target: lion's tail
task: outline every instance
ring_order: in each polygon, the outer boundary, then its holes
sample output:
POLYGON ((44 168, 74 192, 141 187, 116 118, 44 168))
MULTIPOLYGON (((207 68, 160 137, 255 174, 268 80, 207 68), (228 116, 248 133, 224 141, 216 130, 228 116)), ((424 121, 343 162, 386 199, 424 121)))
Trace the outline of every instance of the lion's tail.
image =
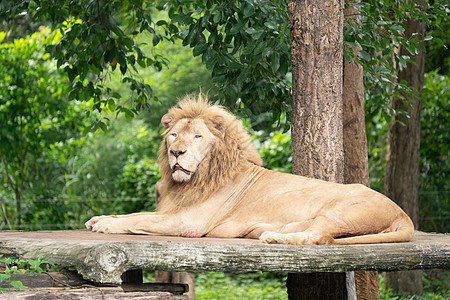
POLYGON ((383 233, 372 234, 357 236, 342 238, 338 238, 334 239, 334 244, 342 245, 357 244, 387 243, 402 242, 408 242, 413 238, 414 234, 414 227, 413 222, 409 219, 400 221, 401 225, 397 227, 397 229, 391 232, 383 233), (409 222, 403 222, 407 220, 409 222))

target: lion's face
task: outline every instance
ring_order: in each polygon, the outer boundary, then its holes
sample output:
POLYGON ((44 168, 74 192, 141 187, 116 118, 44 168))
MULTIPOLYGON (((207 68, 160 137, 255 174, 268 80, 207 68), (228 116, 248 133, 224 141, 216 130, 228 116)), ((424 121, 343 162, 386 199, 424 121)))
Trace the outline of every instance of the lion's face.
POLYGON ((172 172, 172 177, 175 182, 186 182, 190 180, 202 162, 209 158, 210 151, 217 139, 202 119, 196 118, 198 119, 182 119, 175 123, 175 124, 168 132, 165 139, 167 146, 167 153, 169 165, 172 172))

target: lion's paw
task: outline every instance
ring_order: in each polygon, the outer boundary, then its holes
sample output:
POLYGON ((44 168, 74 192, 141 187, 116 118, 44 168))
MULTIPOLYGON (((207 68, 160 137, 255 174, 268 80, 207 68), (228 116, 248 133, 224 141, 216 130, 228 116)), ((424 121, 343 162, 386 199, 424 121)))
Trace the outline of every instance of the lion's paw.
POLYGON ((115 216, 99 216, 91 218, 88 222, 85 223, 86 228, 95 232, 104 233, 127 233, 128 231, 124 225, 122 219, 118 218, 115 216))
POLYGON ((96 217, 92 217, 89 221, 85 222, 85 227, 89 230, 90 230, 94 227, 93 226, 102 218, 106 216, 94 216, 96 217))
POLYGON ((259 238, 262 242, 269 243, 287 244, 294 245, 318 245, 333 244, 333 238, 329 235, 322 235, 312 232, 307 231, 294 233, 283 234, 274 232, 266 231, 259 238))
POLYGON ((289 244, 289 238, 286 234, 282 234, 270 231, 264 231, 259 238, 259 240, 265 243, 266 243, 275 244, 273 243, 282 244, 289 244))

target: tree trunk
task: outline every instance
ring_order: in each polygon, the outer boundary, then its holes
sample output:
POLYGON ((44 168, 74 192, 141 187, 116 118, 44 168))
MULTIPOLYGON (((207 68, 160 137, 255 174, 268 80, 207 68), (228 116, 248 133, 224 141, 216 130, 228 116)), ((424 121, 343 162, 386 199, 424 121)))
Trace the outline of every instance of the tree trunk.
MULTIPOLYGON (((342 111, 343 15, 344 0, 322 1, 313 1, 291 0, 289 4, 289 12, 292 47, 293 99, 292 122, 292 143, 293 173, 305 176, 343 183, 344 179, 343 173, 344 167, 342 111)), ((287 283, 289 299, 348 299, 345 284, 345 273, 331 273, 299 274, 289 273, 287 283)))
MULTIPOLYGON (((420 116, 421 108, 420 95, 417 91, 410 96, 406 98, 407 103, 402 99, 392 97, 391 104, 394 109, 404 111, 410 116, 395 115, 391 121, 389 128, 385 177, 385 193, 399 205, 411 218, 417 230, 418 227, 418 218, 419 166, 420 144, 420 116)), ((421 271, 407 271, 386 274, 386 288, 391 288, 405 295, 416 294, 422 294, 422 284, 421 271)), ((420 91, 424 82, 424 66, 425 56, 421 48, 419 54, 412 56, 411 60, 415 63, 408 63, 407 68, 399 72, 398 81, 406 80, 413 90, 420 91)), ((423 40, 426 30, 426 25, 413 19, 407 21, 406 37, 412 37, 423 40)), ((400 55, 411 55, 403 47, 400 51, 400 55)), ((416 4, 426 6, 426 1, 416 0, 416 4)))
POLYGON ((17 229, 20 230, 21 228, 21 192, 18 187, 16 190, 15 188, 15 198, 16 202, 17 216, 17 229))
MULTIPOLYGON (((364 86, 363 83, 363 67, 354 63, 347 62, 344 58, 343 67, 343 137, 344 159, 344 183, 348 184, 353 183, 359 183, 368 186, 370 185, 369 178, 368 161, 367 138, 365 128, 364 86)), ((356 291, 358 299, 380 299, 378 277, 378 272, 372 271, 355 271, 355 277, 356 291)), ((346 1, 348 6, 344 11, 344 17, 355 26, 359 26, 356 17, 357 13, 351 1, 346 1)), ((355 48, 348 51, 354 51, 356 55, 360 48, 355 48)))

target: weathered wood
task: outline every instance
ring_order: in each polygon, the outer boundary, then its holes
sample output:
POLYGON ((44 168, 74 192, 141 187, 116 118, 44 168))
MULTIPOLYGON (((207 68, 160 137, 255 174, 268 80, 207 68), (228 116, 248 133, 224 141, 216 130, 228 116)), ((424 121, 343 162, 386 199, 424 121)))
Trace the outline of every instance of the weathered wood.
MULTIPOLYGON (((92 282, 85 280, 76 272, 63 269, 62 271, 36 274, 11 274, 11 277, 7 280, 0 282, 0 288, 4 288, 11 292, 16 290, 10 285, 10 281, 19 281, 30 290, 40 290, 59 287, 62 288, 82 288, 92 284, 92 282)), ((117 289, 110 286, 92 286, 92 288, 97 288, 100 290, 124 292, 168 292, 174 295, 182 295, 189 292, 189 287, 187 284, 177 283, 123 283, 117 289)), ((123 275, 121 279, 125 279, 123 275)), ((128 273, 128 270, 124 275, 128 273)))
POLYGON ((15 281, 20 281, 24 285, 29 288, 48 287, 66 287, 70 286, 73 287, 80 286, 84 284, 89 284, 89 281, 83 279, 80 275, 75 272, 64 270, 60 272, 55 272, 35 274, 9 274, 12 276, 7 280, 0 282, 0 288, 6 288, 4 289, 12 288, 8 282, 15 281))
MULTIPOLYGON (((69 286, 73 288, 81 288, 86 285, 92 285, 92 283, 81 278, 75 281, 67 278, 62 274, 58 272, 48 273, 52 276, 45 274, 11 274, 11 278, 0 283, 0 288, 3 288, 11 292, 16 290, 8 283, 12 281, 20 281, 23 285, 27 287, 27 290, 48 290, 48 288, 62 288, 66 289, 69 286)), ((146 283, 136 284, 124 283, 117 288, 97 286, 92 286, 92 288, 96 287, 100 290, 116 291, 121 292, 167 292, 176 295, 182 295, 188 292, 189 288, 187 284, 163 283, 146 283)))
POLYGON ((187 238, 137 235, 110 235, 81 230, 72 231, 42 231, 34 232, 0 231, 0 253, 24 258, 35 259, 40 255, 45 259, 63 266, 74 266, 85 279, 101 283, 121 284, 121 276, 125 271, 137 269, 198 272, 207 271, 242 272, 258 271, 281 272, 342 272, 356 270, 383 270, 387 271, 429 268, 450 268, 450 234, 430 234, 417 232, 412 242, 405 243, 357 245, 336 245, 302 246, 263 244, 257 240, 245 239, 219 239, 209 238, 191 239, 187 238))
POLYGON ((188 300, 188 296, 179 295, 175 295, 165 292, 122 292, 117 289, 109 288, 111 289, 94 289, 90 288, 78 289, 65 289, 52 288, 44 290, 23 291, 7 292, 1 294, 1 299, 9 300, 28 299, 44 299, 48 300, 73 299, 85 300, 98 299, 106 299, 110 300, 117 299, 126 299, 165 300, 188 300))

